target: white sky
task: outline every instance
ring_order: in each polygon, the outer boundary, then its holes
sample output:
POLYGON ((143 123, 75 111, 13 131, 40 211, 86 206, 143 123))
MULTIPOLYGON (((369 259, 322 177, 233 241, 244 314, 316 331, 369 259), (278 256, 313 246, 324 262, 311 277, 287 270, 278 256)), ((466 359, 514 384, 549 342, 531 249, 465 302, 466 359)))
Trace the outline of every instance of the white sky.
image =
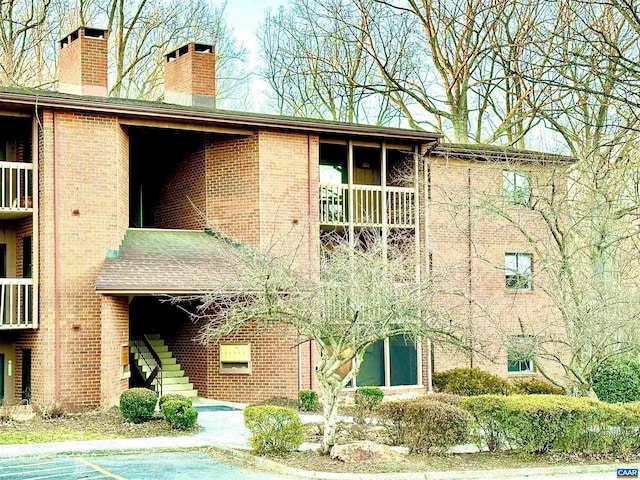
MULTIPOLYGON (((228 0, 226 11, 228 23, 234 29, 236 37, 249 51, 249 64, 252 69, 258 65, 258 49, 256 33, 259 25, 261 23, 266 11, 270 8, 274 10, 286 4, 288 0, 228 0)), ((254 76, 252 83, 252 95, 254 107, 256 107, 260 102, 265 100, 264 93, 267 87, 266 83, 254 76)))

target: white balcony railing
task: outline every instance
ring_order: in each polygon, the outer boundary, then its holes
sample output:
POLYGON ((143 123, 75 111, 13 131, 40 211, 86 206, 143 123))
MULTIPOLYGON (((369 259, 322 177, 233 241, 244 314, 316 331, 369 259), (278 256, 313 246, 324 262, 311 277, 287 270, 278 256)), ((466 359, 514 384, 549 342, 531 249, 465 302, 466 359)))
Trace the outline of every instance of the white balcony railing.
POLYGON ((33 328, 33 280, 30 278, 0 278, 0 329, 29 328, 33 328))
POLYGON ((382 195, 382 187, 374 185, 356 185, 352 186, 353 204, 353 216, 349 218, 349 189, 347 184, 338 184, 320 183, 320 223, 330 225, 348 225, 351 220, 355 226, 381 226, 385 217, 387 226, 392 227, 415 227, 415 192, 413 188, 397 187, 386 187, 386 218, 383 212, 382 195))
POLYGON ((33 164, 24 162, 0 162, 0 185, 2 189, 0 196, 0 211, 29 212, 33 210, 32 192, 33 170, 33 164))
POLYGON ((387 187, 386 191, 387 217, 387 224, 396 227, 411 227, 415 226, 415 193, 414 189, 405 187, 387 187))

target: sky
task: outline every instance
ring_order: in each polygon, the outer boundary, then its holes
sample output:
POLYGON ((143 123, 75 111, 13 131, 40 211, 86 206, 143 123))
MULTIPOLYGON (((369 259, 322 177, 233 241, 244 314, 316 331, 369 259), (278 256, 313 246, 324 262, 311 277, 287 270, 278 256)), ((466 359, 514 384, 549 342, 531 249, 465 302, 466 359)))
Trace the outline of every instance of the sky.
MULTIPOLYGON (((268 9, 276 10, 277 8, 286 4, 288 0, 228 0, 226 10, 228 24, 234 29, 236 37, 249 51, 249 62, 250 68, 257 66, 259 62, 258 55, 258 49, 256 33, 259 25, 268 9)), ((266 83, 254 76, 252 80, 252 94, 254 107, 264 100, 265 91, 267 87, 266 83)))

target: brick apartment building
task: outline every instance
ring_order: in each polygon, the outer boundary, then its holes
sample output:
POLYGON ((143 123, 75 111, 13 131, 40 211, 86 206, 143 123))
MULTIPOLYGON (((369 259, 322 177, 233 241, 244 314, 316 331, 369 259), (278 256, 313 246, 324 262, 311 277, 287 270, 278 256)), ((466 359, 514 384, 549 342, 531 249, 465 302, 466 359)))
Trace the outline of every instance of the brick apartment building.
MULTIPOLYGON (((437 134, 415 131, 213 110, 215 53, 209 45, 189 44, 165 56, 165 103, 107 98, 107 31, 81 27, 59 43, 59 92, 0 89, 0 361, 0 397, 12 402, 27 398, 39 405, 56 400, 69 407, 114 405, 125 388, 141 382, 162 383, 162 391, 248 402, 275 396, 294 397, 299 389, 314 387, 314 349, 308 343, 296 346, 294 333, 278 328, 256 334, 248 328, 220 344, 204 346, 192 341, 199 329, 178 309, 160 301, 159 296, 193 294, 215 289, 229 274, 212 253, 217 239, 203 230, 210 220, 230 237, 263 249, 276 237, 302 239, 309 248, 297 250, 298 262, 313 264, 324 232, 339 230, 351 239, 366 227, 391 238, 396 231, 412 238, 422 268, 451 268, 448 283, 469 297, 502 298, 512 314, 549 314, 547 301, 532 288, 510 288, 510 277, 530 273, 533 260, 521 238, 507 225, 479 220, 473 208, 452 209, 452 198, 463 199, 482 192, 491 184, 518 191, 527 190, 527 174, 541 157, 527 153, 508 153, 509 168, 500 166, 506 153, 441 145, 437 134), (401 182, 394 173, 408 164, 422 181, 401 182), (155 374, 159 359, 163 369, 155 374)), ((381 385, 391 389, 426 388, 432 361, 435 369, 474 365, 507 375, 509 370, 527 373, 530 362, 508 362, 507 352, 497 349, 496 364, 422 343, 415 345, 393 337, 371 347, 356 383, 381 385)), ((481 320, 471 301, 464 312, 478 330, 492 336, 492 325, 481 320)))

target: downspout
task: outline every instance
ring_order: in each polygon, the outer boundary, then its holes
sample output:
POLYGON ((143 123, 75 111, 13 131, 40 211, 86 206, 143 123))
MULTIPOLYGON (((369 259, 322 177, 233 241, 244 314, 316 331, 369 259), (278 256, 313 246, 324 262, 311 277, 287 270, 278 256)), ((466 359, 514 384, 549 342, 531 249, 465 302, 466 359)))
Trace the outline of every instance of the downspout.
MULTIPOLYGON (((433 147, 428 149, 423 156, 423 175, 424 179, 423 183, 424 207, 422 210, 424 213, 424 226, 425 262, 426 278, 431 278, 432 275, 430 259, 431 252, 430 237, 430 200, 429 196, 430 182, 430 177, 429 173, 430 165, 429 154, 433 147)), ((427 393, 433 393, 433 371, 432 352, 433 346, 430 338, 426 338, 426 350, 427 384, 427 393)))
POLYGON ((58 158, 58 140, 57 142, 58 131, 56 127, 56 111, 52 112, 54 155, 53 161, 54 191, 53 207, 54 225, 54 291, 55 313, 55 396, 56 403, 60 401, 61 393, 61 369, 60 364, 61 360, 60 331, 60 286, 59 265, 60 261, 59 240, 58 225, 59 227, 58 208, 59 203, 58 172, 57 166, 58 158))
MULTIPOLYGON (((312 173, 314 166, 312 160, 311 134, 307 134, 307 139, 308 175, 308 210, 309 214, 308 229, 308 254, 309 264, 313 266, 313 261, 317 259, 313 250, 314 228, 313 230, 314 221, 313 217, 314 205, 312 191, 313 188, 317 188, 312 180, 312 173)), ((313 372, 312 343, 309 339, 309 389, 313 390, 313 372)), ((299 390, 302 389, 302 344, 299 342, 298 349, 299 362, 298 367, 299 377, 298 381, 299 385, 299 390)))
MULTIPOLYGON (((423 185, 424 207, 422 210, 424 213, 424 226, 425 262, 425 270, 428 278, 433 275, 430 262, 431 254, 430 231, 430 210, 431 204, 430 191, 431 187, 430 166, 430 155, 433 149, 437 147, 438 141, 426 146, 426 151, 422 154, 423 164, 423 185)), ((432 359, 433 351, 433 345, 431 339, 427 338, 425 344, 426 348, 427 388, 427 393, 433 393, 433 363, 432 359)))
POLYGON ((468 173, 467 198, 468 204, 467 208, 468 222, 468 292, 469 296, 468 300, 469 316, 469 327, 470 331, 469 344, 470 353, 469 354, 470 368, 474 368, 474 357, 473 350, 474 346, 473 337, 473 304, 472 293, 473 289, 472 272, 473 274, 472 265, 472 218, 471 195, 471 168, 468 168, 468 173))

